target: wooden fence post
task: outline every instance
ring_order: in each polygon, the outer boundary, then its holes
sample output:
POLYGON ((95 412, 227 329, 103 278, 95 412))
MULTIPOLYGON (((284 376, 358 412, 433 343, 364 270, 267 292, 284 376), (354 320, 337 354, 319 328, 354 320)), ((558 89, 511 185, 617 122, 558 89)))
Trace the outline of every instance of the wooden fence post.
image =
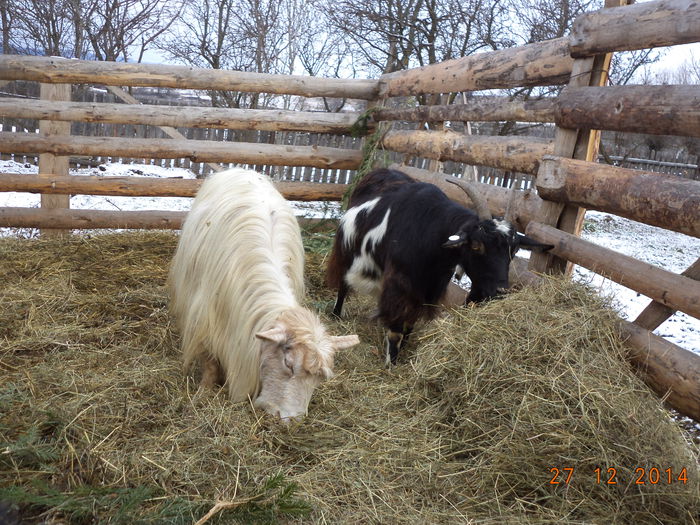
MULTIPOLYGON (((69 176, 69 156, 59 156, 49 153, 41 153, 39 157, 39 173, 56 176, 69 176)), ((40 83, 40 99, 50 101, 71 101, 71 84, 52 84, 40 83)), ((45 137, 70 135, 71 122, 51 121, 40 120, 39 125, 40 134, 45 137)), ((41 208, 48 209, 63 208, 70 208, 70 195, 41 194, 41 208)), ((42 228, 40 232, 42 236, 51 236, 67 234, 70 230, 42 228)))
MULTIPOLYGON (((583 129, 565 129, 557 127, 554 146, 554 154, 563 157, 592 161, 597 159, 600 137, 600 131, 583 129)), ((607 82, 612 53, 608 54, 576 59, 573 65, 569 86, 575 87, 586 86, 604 86, 607 82)), ((556 227, 561 230, 579 236, 583 225, 585 209, 575 206, 567 206, 554 202, 544 202, 541 209, 538 222, 556 227)), ((574 266, 565 260, 546 253, 533 253, 530 259, 529 270, 538 272, 557 273, 570 273, 574 266)), ((627 0, 605 0, 605 7, 613 7, 628 4, 627 0)))

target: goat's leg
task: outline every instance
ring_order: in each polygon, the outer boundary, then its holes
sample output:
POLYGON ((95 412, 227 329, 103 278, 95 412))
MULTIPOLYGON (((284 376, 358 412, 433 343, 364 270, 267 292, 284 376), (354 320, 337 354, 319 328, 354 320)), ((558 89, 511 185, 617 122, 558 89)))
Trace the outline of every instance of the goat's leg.
POLYGON ((409 339, 414 327, 414 324, 409 322, 404 322, 402 332, 403 336, 402 341, 400 346, 402 347, 408 343, 409 339))
POLYGON ((341 317, 344 301, 349 291, 349 288, 345 281, 343 280, 339 287, 336 302, 332 312, 334 316, 339 318, 341 317))
POLYGON ((420 306, 416 302, 409 278, 388 264, 385 268, 379 300, 379 317, 387 329, 386 342, 386 364, 396 364, 399 351, 405 341, 405 337, 410 334, 412 328, 417 319, 420 312, 420 306))

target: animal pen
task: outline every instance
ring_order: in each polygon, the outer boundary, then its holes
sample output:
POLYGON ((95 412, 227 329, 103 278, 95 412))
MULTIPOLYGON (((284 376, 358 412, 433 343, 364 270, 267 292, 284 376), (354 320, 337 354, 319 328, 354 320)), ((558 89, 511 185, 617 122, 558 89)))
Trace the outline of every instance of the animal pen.
MULTIPOLYGON (((81 61, 50 57, 0 56, 0 80, 41 82, 41 100, 0 99, 0 116, 40 120, 40 134, 1 131, 0 153, 40 156, 39 175, 0 174, 0 191, 41 193, 41 208, 0 208, 0 227, 32 227, 50 235, 77 229, 179 229, 186 212, 70 210, 70 194, 126 196, 194 196, 202 181, 127 177, 69 176, 69 160, 73 155, 171 159, 186 158, 222 170, 221 164, 294 166, 333 170, 360 170, 373 161, 372 151, 382 150, 401 154, 406 164, 400 168, 417 180, 435 183, 454 200, 470 205, 460 190, 445 182, 440 162, 452 161, 533 175, 536 188, 522 191, 482 183, 478 186, 495 216, 509 211, 521 232, 555 247, 547 254, 534 254, 529 261, 516 258, 512 267, 515 283, 543 282, 542 274, 566 274, 575 263, 647 296, 651 303, 635 321, 618 320, 616 326, 628 346, 628 356, 644 381, 676 411, 700 423, 700 356, 651 333, 677 310, 700 319, 700 259, 679 275, 580 239, 585 209, 597 210, 700 238, 700 181, 595 163, 600 130, 700 137, 700 86, 606 86, 611 53, 700 41, 700 4, 693 0, 658 0, 629 6, 609 7, 577 17, 569 36, 383 75, 379 79, 363 80, 274 75, 160 65, 81 61), (330 97, 367 101, 368 111, 351 113, 145 106, 120 88, 127 86, 207 90, 231 90, 303 97, 330 97), (542 122, 556 125, 555 139, 515 136, 471 135, 450 130, 449 122, 542 122), (414 97, 512 88, 566 85, 558 96, 521 101, 501 96, 475 95, 451 105, 413 105, 414 97), (169 139, 71 136, 71 121, 160 126, 169 139), (349 135, 351 126, 361 118, 367 121, 364 150, 283 143, 284 132, 349 135), (280 143, 217 142, 188 140, 176 128, 276 131, 280 143), (105 85, 125 102, 118 104, 71 102, 71 84, 105 85), (408 166, 414 158, 427 159, 429 170, 408 166), (394 129, 393 122, 420 124, 413 129, 394 129)), ((286 199, 304 201, 340 201, 350 185, 281 180, 275 184, 286 199)))

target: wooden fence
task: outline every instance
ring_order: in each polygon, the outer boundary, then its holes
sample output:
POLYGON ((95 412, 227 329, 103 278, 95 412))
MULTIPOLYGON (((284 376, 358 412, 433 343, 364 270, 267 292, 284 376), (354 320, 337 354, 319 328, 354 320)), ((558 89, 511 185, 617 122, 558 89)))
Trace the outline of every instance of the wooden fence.
MULTIPOLYGON (((99 63, 55 58, 0 56, 0 79, 41 82, 41 103, 34 107, 4 98, 0 115, 40 120, 40 135, 0 132, 0 152, 40 156, 39 175, 0 174, 0 191, 42 192, 42 209, 0 208, 0 226, 38 227, 47 231, 76 228, 179 228, 185 214, 173 212, 114 212, 67 209, 68 194, 193 196, 200 181, 68 176, 68 157, 77 155, 167 159, 184 158, 219 169, 229 163, 354 171, 362 161, 362 152, 339 144, 291 144, 189 140, 174 128, 187 127, 344 135, 359 113, 322 115, 312 112, 245 111, 223 110, 193 114, 176 107, 71 102, 69 83, 104 84, 113 92, 121 86, 177 87, 187 89, 223 89, 313 97, 323 96, 365 100, 374 108, 373 125, 381 129, 396 121, 415 123, 411 129, 388 128, 380 137, 380 146, 395 155, 412 177, 439 185, 454 199, 469 204, 463 193, 446 183, 443 163, 455 162, 532 176, 536 187, 524 192, 488 184, 480 186, 494 215, 510 208, 517 228, 555 247, 549 254, 534 255, 518 278, 536 280, 538 272, 567 272, 574 262, 650 297, 650 305, 634 322, 618 321, 630 348, 630 357, 648 383, 676 409, 700 422, 700 357, 650 333, 676 310, 700 319, 700 260, 678 275, 579 239, 585 208, 598 210, 700 238, 700 181, 596 163, 600 130, 700 137, 700 86, 604 86, 612 52, 700 41, 700 4, 692 0, 658 0, 629 6, 610 7, 577 17, 570 36, 499 51, 495 51, 385 75, 375 80, 339 80, 116 63, 99 63), (393 97, 551 85, 566 84, 560 96, 545 101, 517 102, 497 97, 473 97, 463 104, 404 109, 389 104, 393 97), (472 135, 446 128, 445 122, 491 122, 505 120, 554 123, 554 138, 472 135), (70 136, 70 121, 161 126, 169 138, 99 137, 70 136)), ((344 184, 279 182, 283 195, 298 200, 338 200, 346 189, 344 184)))
MULTIPOLYGON (((295 145, 311 145, 349 149, 361 149, 361 140, 344 134, 311 133, 300 131, 282 131, 255 129, 188 128, 178 127, 178 131, 188 140, 206 140, 216 142, 244 142, 295 145)), ((626 153, 625 148, 612 144, 605 148, 613 154, 599 156, 599 161, 619 166, 677 175, 685 178, 700 179, 698 156, 672 149, 660 150, 634 148, 634 157, 626 153)), ((46 111, 39 99, 38 84, 22 82, 18 85, 10 84, 0 94, 0 129, 7 131, 39 132, 39 119, 46 111), (13 113, 10 109, 17 97, 25 98, 32 103, 32 113, 15 108, 13 113), (37 115, 35 119, 23 118, 28 114, 37 115), (22 114, 22 118, 6 116, 9 114, 22 114), (10 102, 3 103, 2 97, 10 98, 10 102)), ((492 97, 471 98, 469 105, 460 105, 458 110, 462 112, 470 105, 489 109, 495 118, 517 118, 537 122, 553 121, 553 104, 551 100, 510 101, 492 97), (536 110, 526 114, 525 106, 536 110)), ((155 138, 167 138, 167 134, 157 125, 75 121, 71 125, 71 136, 155 138)), ((252 165, 248 167, 269 175, 278 180, 350 184, 355 170, 330 170, 319 168, 263 165, 252 165)), ((477 166, 449 160, 444 165, 444 171, 451 174, 475 173, 480 182, 523 190, 533 188, 535 176, 524 173, 516 173, 486 166, 477 166)), ((185 158, 162 159, 152 158, 128 158, 99 156, 71 156, 70 165, 74 168, 91 168, 107 162, 134 163, 188 169, 198 177, 206 176, 214 170, 210 165, 185 158)), ((185 106, 198 113, 201 120, 205 115, 221 113, 209 105, 208 97, 191 93, 181 94, 173 89, 164 92, 143 89, 135 91, 135 100, 148 105, 185 106)), ((72 102, 98 105, 119 103, 122 99, 105 89, 86 86, 76 86, 71 95, 72 102)), ((423 106, 392 113, 407 119, 399 124, 405 129, 416 129, 417 124, 409 119, 421 119, 425 122, 437 122, 441 117, 441 106, 423 106)), ((9 160, 38 165, 39 157, 0 152, 0 159, 9 160)), ((416 157, 409 161, 411 166, 426 169, 430 166, 430 159, 416 157)), ((399 160, 398 155, 389 153, 390 161, 399 160)), ((260 115, 273 115, 274 111, 256 112, 260 115)), ((122 106, 121 111, 133 109, 122 106)), ((459 121, 455 127, 461 131, 460 126, 459 121)))

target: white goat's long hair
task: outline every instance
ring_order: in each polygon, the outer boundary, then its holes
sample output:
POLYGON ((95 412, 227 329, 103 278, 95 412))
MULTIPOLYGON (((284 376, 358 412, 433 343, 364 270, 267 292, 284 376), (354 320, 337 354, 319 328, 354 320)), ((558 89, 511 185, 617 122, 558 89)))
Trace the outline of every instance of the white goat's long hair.
POLYGON ((255 334, 271 326, 282 312, 297 308, 304 294, 303 270, 304 256, 300 229, 290 206, 274 187, 268 178, 250 170, 234 168, 210 176, 201 186, 183 226, 178 247, 171 265, 169 282, 172 312, 176 318, 180 329, 184 362, 187 369, 200 356, 211 356, 218 359, 225 372, 229 395, 233 401, 241 401, 256 395, 259 389, 260 343, 255 334))

